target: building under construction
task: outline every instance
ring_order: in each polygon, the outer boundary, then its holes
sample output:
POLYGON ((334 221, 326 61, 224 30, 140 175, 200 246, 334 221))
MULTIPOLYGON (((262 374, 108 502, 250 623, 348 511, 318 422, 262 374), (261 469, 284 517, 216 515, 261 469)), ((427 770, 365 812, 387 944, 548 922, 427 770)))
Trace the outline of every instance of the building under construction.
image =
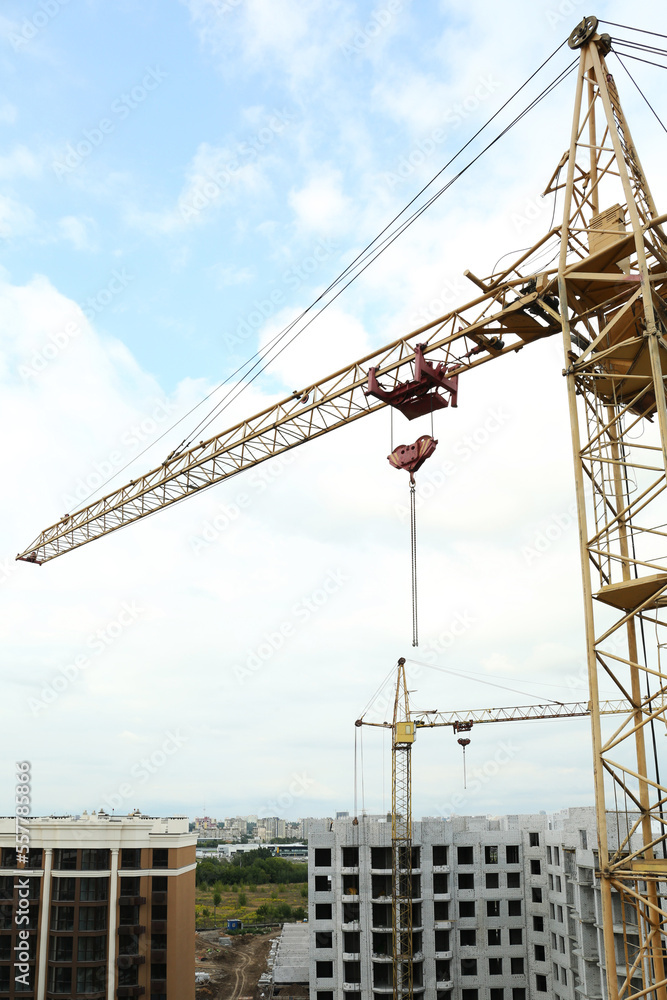
MULTIPOLYGON (((543 995, 559 1000, 596 1000, 606 995, 601 899, 594 872, 599 869, 594 808, 576 808, 549 815, 511 815, 498 818, 454 816, 450 819, 426 819, 413 824, 412 869, 413 993, 434 1000, 528 1000, 543 995)), ((384 1000, 393 994, 392 956, 392 822, 362 818, 312 824, 309 843, 310 1000, 371 1000, 384 1000)), ((637 950, 638 936, 626 919, 624 938, 620 909, 614 923, 619 975, 624 969, 627 949, 637 950)), ((625 814, 607 816, 612 838, 623 840, 627 834, 625 814)))

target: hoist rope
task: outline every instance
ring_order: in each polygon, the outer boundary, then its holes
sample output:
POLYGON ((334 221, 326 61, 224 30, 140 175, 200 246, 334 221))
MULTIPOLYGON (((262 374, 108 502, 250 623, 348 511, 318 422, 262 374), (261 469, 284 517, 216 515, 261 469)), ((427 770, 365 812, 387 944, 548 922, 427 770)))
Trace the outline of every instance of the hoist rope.
POLYGON ((417 563, 416 540, 416 484, 411 474, 410 485, 410 523, 411 557, 412 595, 412 647, 418 647, 418 618, 417 595, 417 563))

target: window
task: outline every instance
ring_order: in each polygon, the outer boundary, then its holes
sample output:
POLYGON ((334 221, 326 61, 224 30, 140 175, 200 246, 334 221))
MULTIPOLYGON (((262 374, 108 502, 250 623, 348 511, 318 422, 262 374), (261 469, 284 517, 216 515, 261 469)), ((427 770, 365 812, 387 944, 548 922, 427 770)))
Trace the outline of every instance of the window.
POLYGON ((471 873, 458 873, 458 886, 459 890, 470 890, 474 889, 474 875, 471 873))
POLYGON ((504 988, 490 988, 490 1000, 504 1000, 504 988))
POLYGON ((552 948, 555 950, 557 949, 557 936, 556 934, 552 932, 551 935, 552 948))
POLYGON ((565 952, 565 942, 564 937, 560 936, 559 937, 559 951, 564 954, 565 952))
POLYGON ((132 849, 124 848, 121 852, 121 856, 120 869, 138 869, 141 865, 141 856, 140 849, 132 849))
POLYGON ((547 846, 546 850, 547 858, 547 862, 550 866, 552 863, 552 851, 551 846, 547 846))
POLYGON ((61 931, 73 931, 74 927, 74 907, 64 906, 54 907, 51 912, 51 929, 61 931))
POLYGON ((332 939, 333 937, 332 932, 318 932, 315 936, 315 944, 316 948, 332 948, 332 939))
POLYGON ((552 890, 554 889, 554 879, 553 874, 549 873, 548 877, 548 881, 549 889, 552 890))
POLYGON ((158 981, 165 980, 167 972, 165 963, 159 963, 151 962, 150 971, 150 977, 152 981, 158 981))
MULTIPOLYGON (((436 921, 447 920, 449 919, 449 903, 445 901, 434 901, 434 918, 436 921)), ((413 924, 415 923, 414 914, 414 908, 413 911, 413 924)))
POLYGON ((153 849, 152 856, 152 868, 168 868, 168 848, 163 848, 161 849, 153 849))
POLYGON ((507 888, 520 888, 521 884, 521 876, 520 872, 507 872, 507 888))
MULTIPOLYGON (((151 942, 151 951, 167 950, 167 935, 165 934, 151 933, 150 944, 151 942)), ((137 941, 137 951, 132 953, 138 953, 138 936, 134 936, 137 941)))
MULTIPOLYGON (((138 896, 140 893, 140 876, 125 876, 120 878, 120 896, 138 896)), ((153 889, 155 892, 155 878, 153 878, 153 889)), ((166 883, 166 877, 162 877, 164 880, 166 883)), ((85 880, 89 882, 94 880, 85 880)))
POLYGON ((512 1000, 525 1000, 526 994, 525 988, 521 987, 514 987, 512 990, 512 1000))
POLYGON ((565 967, 561 968, 561 980, 563 984, 567 984, 567 972, 565 968, 563 968, 565 967))
POLYGON ((533 930, 535 931, 542 932, 544 929, 544 922, 543 917, 539 916, 533 916, 533 930))
POLYGON ((583 850, 587 849, 587 830, 579 830, 580 841, 580 845, 583 850))
POLYGON ((534 952, 535 960, 542 962, 546 961, 545 946, 536 944, 534 947, 534 952))
POLYGON ((469 988, 461 990, 461 996, 462 1000, 478 1000, 478 990, 475 988, 471 989, 469 988))
POLYGON ((314 852, 314 863, 316 867, 331 867, 331 849, 327 848, 316 848, 314 852))
POLYGON ((54 901, 74 901, 75 897, 75 878, 54 878, 53 883, 53 897, 54 901))
POLYGON ((538 992, 547 992, 547 979, 545 975, 541 975, 537 974, 536 977, 536 988, 538 992))
POLYGON ((11 946, 12 940, 10 935, 2 935, 0 938, 0 961, 9 961, 12 956, 11 946))
POLYGON ((80 901, 91 901, 106 900, 108 897, 108 886, 107 879, 103 878, 82 878, 80 881, 80 901))
POLYGON ((557 919, 556 918, 556 912, 555 905, 552 901, 549 905, 550 913, 550 918, 553 920, 557 919))
POLYGON ((522 907, 521 900, 508 900, 508 916, 521 916, 522 911, 522 907))
MULTIPOLYGON (((432 856, 433 866, 436 867, 446 866, 448 863, 448 847, 444 845, 434 845, 432 849, 432 856)), ((390 864, 386 866, 390 868, 390 864)))
POLYGON ((84 849, 81 853, 81 870, 106 870, 110 868, 109 859, 109 851, 106 849, 84 849))
POLYGON ((153 892, 166 892, 168 887, 168 876, 152 876, 151 884, 153 892))
POLYGON ((334 996, 333 991, 317 991, 316 996, 318 1000, 334 1000, 334 996))
POLYGON ((486 906, 487 916, 492 917, 500 917, 500 900, 486 900, 486 906))
POLYGON ((331 877, 326 875, 316 875, 314 880, 315 882, 315 892, 327 892, 331 891, 331 877))
POLYGON ((539 847, 540 843, 539 837, 539 833, 531 832, 529 835, 529 843, 530 847, 539 847))
POLYGON ((501 928, 489 928, 487 931, 487 942, 489 946, 501 946, 501 928))
MULTIPOLYGON (((361 966, 360 962, 344 962, 344 982, 356 984, 361 982, 361 966)), ((333 969, 331 974, 333 975, 333 969)))
POLYGON ((554 847, 554 863, 556 866, 560 866, 560 851, 559 847, 554 847))
POLYGON ((542 903, 542 889, 538 887, 532 887, 531 893, 532 901, 538 903, 542 903))
MULTIPOLYGON (((135 955, 139 953, 139 936, 134 934, 119 934, 119 955, 135 955)), ((151 934, 151 947, 153 947, 155 941, 160 935, 151 934)))
POLYGON ((77 866, 77 851, 73 850, 55 849, 53 853, 53 866, 54 870, 76 870, 77 866))
POLYGON ((485 846, 485 864, 498 864, 498 846, 485 846))
POLYGON ((106 956, 106 948, 107 940, 106 935, 91 937, 78 937, 78 946, 77 961, 82 962, 103 961, 106 956))
POLYGON ((49 960, 60 962, 71 962, 73 955, 73 937, 56 937, 52 936, 50 939, 49 950, 49 960))
POLYGON ((471 865, 474 863, 473 846, 457 847, 457 860, 459 865, 471 865))
POLYGON ((444 873, 435 873, 433 876, 433 890, 434 894, 440 894, 447 893, 449 890, 448 882, 449 876, 444 873))
MULTIPOLYGON (((343 923, 346 924, 355 922, 359 920, 359 903, 353 903, 343 902, 342 906, 343 912, 343 923)), ((379 906, 373 905, 373 926, 386 926, 382 921, 387 919, 386 915, 388 908, 384 906, 379 906)))
POLYGON ((447 951, 449 950, 449 931, 439 930, 435 930, 435 948, 436 952, 447 951))
POLYGON ((2 876, 0 879, 0 899, 7 900, 13 900, 14 884, 13 876, 2 876))
POLYGON ((536 875, 541 875, 541 862, 535 858, 530 861, 530 866, 531 874, 536 875))
POLYGON ((67 993, 71 992, 71 968, 51 967, 48 974, 48 988, 49 992, 58 993, 67 993))
POLYGON ((138 981, 138 973, 137 966, 134 965, 127 968, 119 967, 118 972, 118 986, 128 986, 137 985, 138 981))
POLYGON ((333 978, 333 963, 329 961, 318 961, 316 964, 316 978, 333 978))
POLYGON ((519 864, 519 845, 507 845, 506 848, 506 864, 519 864))
MULTIPOLYGON (((151 904, 151 920, 167 920, 167 907, 164 905, 157 905, 154 903, 151 904)), ((135 907, 127 907, 126 909, 134 911, 135 919, 127 922, 138 923, 139 917, 139 906, 135 907)))
POLYGON ((82 968, 77 969, 77 993, 84 993, 99 992, 105 989, 106 975, 106 965, 99 965, 101 966, 82 968))
POLYGON ((555 963, 553 963, 553 968, 552 966, 554 980, 557 982, 559 981, 559 966, 555 963))
MULTIPOLYGON (((342 867, 358 867, 359 863, 359 848, 356 846, 352 847, 342 847, 342 867)), ((325 850, 323 849, 316 849, 316 855, 318 850, 325 850)))
POLYGON ((523 957, 510 957, 510 963, 511 973, 514 975, 524 973, 524 961, 523 957))
MULTIPOLYGON (((104 906, 91 906, 79 908, 79 930, 101 930, 106 929, 107 923, 107 908, 104 906)), ((131 922, 136 923, 136 921, 131 922)))
POLYGON ((476 946, 476 929, 460 929, 459 933, 460 935, 460 945, 465 947, 472 946, 476 946))
POLYGON ((494 889, 499 888, 499 875, 496 871, 491 873, 486 873, 485 878, 485 885, 487 889, 494 889))
POLYGON ((461 976, 477 976, 477 959, 473 958, 467 958, 465 959, 461 959, 461 976))
POLYGON ((502 958, 491 958, 488 960, 489 966, 489 975, 502 975, 502 958))
POLYGON ((459 901, 459 918, 466 918, 475 917, 475 901, 459 901))
POLYGON ((562 883, 561 878, 560 876, 556 876, 555 883, 555 887, 557 892, 562 892, 562 883))
POLYGON ((317 903, 315 906, 315 919, 329 920, 332 919, 332 904, 328 903, 317 903))
POLYGON ((558 922, 562 923, 563 921, 563 909, 561 905, 557 905, 557 918, 558 922))
POLYGON ((522 928, 511 928, 509 931, 509 943, 511 946, 522 945, 522 937, 523 933, 522 928))

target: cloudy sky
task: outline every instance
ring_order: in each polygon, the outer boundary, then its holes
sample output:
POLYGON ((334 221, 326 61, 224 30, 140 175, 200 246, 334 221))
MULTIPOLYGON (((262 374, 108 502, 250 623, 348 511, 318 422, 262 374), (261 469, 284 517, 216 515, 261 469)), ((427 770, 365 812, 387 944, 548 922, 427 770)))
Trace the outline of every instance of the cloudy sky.
MULTIPOLYGON (((389 467, 390 417, 385 411, 40 568, 12 560, 39 532, 111 479, 114 486, 162 461, 198 419, 186 414, 318 294, 564 40, 586 11, 579 0, 443 0, 311 0, 44 0, 34 3, 6 0, 0 21, 3 92, 0 96, 0 269, 3 478, 0 557, 3 810, 13 813, 13 760, 32 761, 34 814, 139 808, 150 813, 324 815, 354 807, 355 720, 401 656, 409 657, 414 706, 446 710, 585 698, 583 620, 566 405, 558 344, 542 343, 469 376, 460 386, 459 409, 439 415, 437 452, 419 476, 420 647, 411 648, 407 477, 389 467)), ((475 166, 261 377, 211 430, 215 432, 477 294, 461 272, 488 273, 502 254, 528 246, 549 227, 554 201, 539 197, 569 141, 572 76, 475 166)), ((534 812, 593 802, 587 720, 478 728, 468 751, 469 788, 463 793, 460 750, 449 730, 421 733, 414 754, 415 814, 534 812)), ((659 207, 667 202, 662 175, 666 138, 612 55, 610 61, 659 207)), ((388 741, 368 728, 357 751, 357 809, 384 810, 390 805, 388 741)), ((570 62, 566 46, 487 134, 491 138, 570 62)), ((633 73, 664 118, 667 109, 657 69, 634 62, 633 73)), ((625 24, 627 3, 599 0, 596 15, 625 24)), ((396 440, 412 441, 430 428, 395 417, 396 440)), ((638 25, 659 30, 661 3, 646 0, 638 25)), ((382 694, 368 718, 386 718, 382 694)), ((458 163, 481 150, 479 139, 458 163)))

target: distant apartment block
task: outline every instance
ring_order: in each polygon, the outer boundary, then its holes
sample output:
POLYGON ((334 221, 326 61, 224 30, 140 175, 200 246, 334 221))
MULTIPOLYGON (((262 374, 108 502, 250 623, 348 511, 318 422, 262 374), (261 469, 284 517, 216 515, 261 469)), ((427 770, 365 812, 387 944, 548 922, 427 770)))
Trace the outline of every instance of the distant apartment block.
MULTIPOLYGON (((551 815, 517 815, 491 819, 484 817, 454 817, 450 820, 426 819, 414 824, 412 871, 413 903, 413 970, 415 995, 431 1000, 533 1000, 542 996, 560 1000, 600 1000, 605 994, 600 900, 594 873, 597 866, 595 816, 593 808, 578 808, 551 815)), ((392 993, 391 822, 345 819, 311 824, 309 846, 310 1000, 384 1000, 392 993)), ((615 928, 620 975, 624 944, 619 912, 615 928)), ((625 825, 614 813, 610 828, 620 835, 625 825)), ((630 926, 629 947, 637 940, 630 926)))
POLYGON ((82 996, 94 1000, 144 996, 149 1000, 194 1000, 194 908, 196 835, 188 833, 188 817, 153 818, 138 814, 122 817, 101 813, 91 815, 35 818, 29 821, 30 844, 26 867, 17 867, 14 818, 0 818, 0 999, 19 997, 25 1000, 82 996), (25 974, 21 975, 16 961, 17 945, 24 946, 25 974))

